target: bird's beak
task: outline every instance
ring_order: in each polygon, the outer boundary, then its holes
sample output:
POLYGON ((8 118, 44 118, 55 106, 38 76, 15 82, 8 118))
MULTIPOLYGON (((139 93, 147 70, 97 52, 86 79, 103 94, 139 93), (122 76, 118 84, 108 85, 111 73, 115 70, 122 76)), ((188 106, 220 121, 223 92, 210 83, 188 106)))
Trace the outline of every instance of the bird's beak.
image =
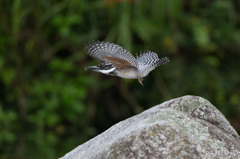
POLYGON ((144 86, 142 82, 143 79, 142 78, 138 78, 139 83, 143 86, 144 86))
POLYGON ((98 72, 99 71, 99 67, 97 66, 89 66, 84 68, 86 69, 84 70, 90 71, 94 71, 98 72))

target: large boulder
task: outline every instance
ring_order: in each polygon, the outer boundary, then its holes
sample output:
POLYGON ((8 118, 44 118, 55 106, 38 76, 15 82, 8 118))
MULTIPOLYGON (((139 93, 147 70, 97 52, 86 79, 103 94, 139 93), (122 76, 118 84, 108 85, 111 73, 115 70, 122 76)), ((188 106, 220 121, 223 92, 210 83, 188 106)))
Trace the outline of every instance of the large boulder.
POLYGON ((156 158, 160 159, 175 158, 192 158, 196 159, 201 158, 221 158, 225 159, 230 158, 235 159, 240 158, 240 141, 239 136, 226 119, 210 102, 201 97, 193 96, 184 96, 163 103, 130 118, 116 124, 101 134, 81 145, 65 155, 62 159, 95 159, 106 158, 113 159, 156 158))

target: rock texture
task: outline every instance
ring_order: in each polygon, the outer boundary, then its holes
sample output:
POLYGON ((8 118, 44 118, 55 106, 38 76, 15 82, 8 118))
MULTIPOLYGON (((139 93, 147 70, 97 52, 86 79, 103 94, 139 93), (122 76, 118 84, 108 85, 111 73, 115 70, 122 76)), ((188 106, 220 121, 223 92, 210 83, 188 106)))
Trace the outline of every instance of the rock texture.
POLYGON ((81 145, 65 155, 62 159, 98 159, 102 158, 106 159, 130 159, 139 158, 143 159, 147 158, 168 159, 182 158, 186 159, 195 158, 193 159, 208 158, 225 159, 229 158, 236 159, 240 158, 240 141, 239 136, 226 119, 211 103, 203 98, 195 96, 185 96, 180 98, 174 99, 163 103, 143 112, 140 114, 125 120, 116 124, 101 134, 81 145))

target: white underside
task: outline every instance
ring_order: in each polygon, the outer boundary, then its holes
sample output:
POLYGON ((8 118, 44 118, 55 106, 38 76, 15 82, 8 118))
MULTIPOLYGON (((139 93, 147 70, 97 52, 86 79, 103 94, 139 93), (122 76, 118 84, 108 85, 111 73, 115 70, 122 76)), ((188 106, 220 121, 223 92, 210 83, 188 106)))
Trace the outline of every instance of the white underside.
POLYGON ((129 71, 117 71, 117 75, 120 77, 124 78, 133 79, 142 78, 146 76, 148 74, 140 74, 139 72, 135 71, 131 71, 133 70, 129 71))
POLYGON ((133 69, 127 69, 119 71, 120 70, 116 70, 115 69, 117 68, 111 68, 113 69, 105 70, 100 70, 98 71, 104 74, 109 74, 109 73, 115 70, 115 73, 116 73, 117 76, 123 78, 131 79, 135 79, 142 78, 148 75, 149 72, 147 71, 148 72, 144 71, 146 72, 140 72, 133 69))
POLYGON ((112 69, 106 70, 100 70, 98 71, 104 74, 107 74, 113 71, 114 71, 115 68, 113 67, 112 69))
POLYGON ((119 77, 124 78, 133 79, 137 79, 138 78, 136 74, 137 73, 131 72, 123 72, 125 73, 121 72, 118 71, 117 74, 119 77))

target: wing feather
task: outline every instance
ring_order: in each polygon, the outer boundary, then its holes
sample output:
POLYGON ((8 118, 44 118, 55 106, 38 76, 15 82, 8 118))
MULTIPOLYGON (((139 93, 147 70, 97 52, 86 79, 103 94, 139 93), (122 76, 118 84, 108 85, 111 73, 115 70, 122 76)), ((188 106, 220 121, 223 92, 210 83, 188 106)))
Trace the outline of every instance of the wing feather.
POLYGON ((169 59, 170 58, 166 57, 159 59, 157 54, 155 52, 149 51, 145 51, 144 53, 137 57, 137 61, 139 66, 139 71, 142 72, 149 72, 153 70, 157 67, 161 65, 165 64, 170 61, 169 60, 169 59))
POLYGON ((86 52, 91 56, 97 59, 102 62, 106 62, 111 63, 117 67, 123 66, 124 67, 129 66, 136 67, 137 69, 138 65, 136 58, 130 53, 126 50, 124 49, 120 46, 113 43, 105 42, 96 41, 89 43, 85 48, 86 52))

